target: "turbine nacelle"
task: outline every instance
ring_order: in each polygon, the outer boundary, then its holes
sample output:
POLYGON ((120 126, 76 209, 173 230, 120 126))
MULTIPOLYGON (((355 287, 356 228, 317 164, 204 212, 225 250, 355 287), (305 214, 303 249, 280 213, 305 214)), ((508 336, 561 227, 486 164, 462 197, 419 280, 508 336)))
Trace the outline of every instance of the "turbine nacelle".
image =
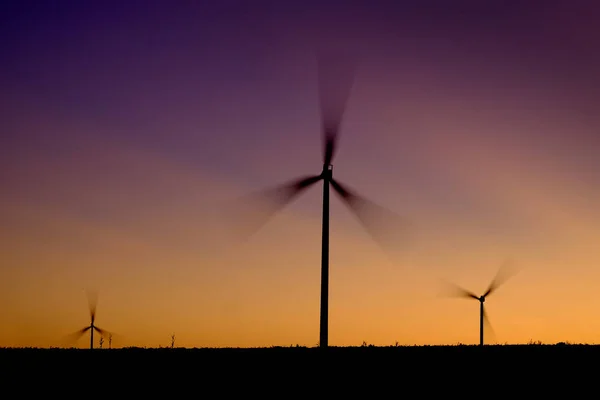
POLYGON ((322 179, 331 178, 332 176, 333 165, 331 164, 324 164, 323 167, 323 169, 320 175, 319 174, 320 179, 322 179))

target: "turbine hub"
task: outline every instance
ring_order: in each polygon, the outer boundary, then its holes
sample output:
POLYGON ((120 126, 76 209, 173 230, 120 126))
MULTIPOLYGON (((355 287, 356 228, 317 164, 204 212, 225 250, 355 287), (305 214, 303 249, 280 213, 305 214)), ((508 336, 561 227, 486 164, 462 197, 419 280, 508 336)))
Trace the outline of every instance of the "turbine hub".
POLYGON ((483 296, 482 295, 479 299, 480 302, 483 303, 485 302, 485 297, 483 296))

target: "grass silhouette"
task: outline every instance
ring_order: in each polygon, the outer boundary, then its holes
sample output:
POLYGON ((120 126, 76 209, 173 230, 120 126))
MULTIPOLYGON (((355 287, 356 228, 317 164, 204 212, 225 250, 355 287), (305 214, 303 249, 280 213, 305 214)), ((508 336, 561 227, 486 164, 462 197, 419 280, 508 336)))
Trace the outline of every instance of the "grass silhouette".
POLYGON ((533 354, 541 352, 588 352, 600 355, 600 345, 592 344, 572 344, 568 342, 559 342, 555 344, 544 344, 540 341, 531 341, 526 344, 490 344, 482 347, 477 344, 431 345, 401 345, 397 343, 389 346, 378 346, 364 342, 360 345, 354 346, 330 346, 325 349, 318 346, 310 347, 298 345, 261 347, 196 347, 192 348, 176 347, 147 347, 97 348, 93 350, 86 348, 72 348, 53 347, 47 348, 25 347, 0 347, 0 357, 19 356, 57 356, 73 354, 112 354, 133 357, 137 354, 185 354, 218 357, 254 355, 258 356, 275 355, 291 356, 296 355, 328 354, 341 356, 348 355, 367 354, 394 355, 441 358, 448 356, 488 353, 498 355, 518 355, 533 354))

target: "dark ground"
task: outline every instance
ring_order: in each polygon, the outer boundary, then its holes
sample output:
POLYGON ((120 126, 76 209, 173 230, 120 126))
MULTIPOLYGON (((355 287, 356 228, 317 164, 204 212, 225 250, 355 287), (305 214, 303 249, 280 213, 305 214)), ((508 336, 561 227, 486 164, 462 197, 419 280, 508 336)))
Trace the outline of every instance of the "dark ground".
MULTIPOLYGON (((134 390, 152 391, 167 387, 179 392, 219 390, 219 395, 193 397, 236 397, 240 394, 275 398, 315 397, 311 388, 324 388, 336 396, 377 398, 400 397, 400 393, 420 393, 418 397, 436 397, 443 392, 445 397, 470 397, 478 392, 487 397, 486 391, 512 393, 511 398, 531 397, 536 398, 544 394, 579 398, 583 392, 598 395, 600 345, 529 345, 454 346, 364 347, 332 347, 327 349, 296 347, 237 349, 130 348, 112 349, 0 349, 1 380, 14 384, 9 375, 55 381, 55 376, 74 382, 92 381, 106 390, 117 386, 121 391, 134 390), (479 387, 486 382, 491 385, 487 390, 479 387), (399 395, 390 395, 393 390, 399 395)), ((184 397, 173 393, 169 397, 184 397)))

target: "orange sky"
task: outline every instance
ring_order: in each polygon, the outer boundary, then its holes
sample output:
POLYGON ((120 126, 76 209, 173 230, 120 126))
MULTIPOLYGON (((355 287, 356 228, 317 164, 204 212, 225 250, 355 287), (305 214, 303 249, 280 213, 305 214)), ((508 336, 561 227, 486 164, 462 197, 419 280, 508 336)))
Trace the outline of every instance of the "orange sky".
MULTIPOLYGON (((114 346, 166 346, 173 331, 180 346, 218 346, 315 345, 318 335, 320 235, 320 189, 312 188, 270 222, 245 246, 237 247, 227 240, 219 215, 219 204, 246 192, 216 175, 208 176, 158 154, 92 138, 78 143, 79 152, 71 159, 37 158, 36 167, 23 159, 18 188, 2 199, 2 265, 2 303, 0 343, 5 346, 55 346, 63 335, 84 326, 87 318, 85 288, 99 291, 98 326, 119 333, 114 346), (83 204, 98 211, 97 215, 80 214, 71 204, 83 204), (43 193, 44 204, 26 193, 43 193)), ((470 300, 438 298, 440 278, 448 279, 476 292, 483 291, 506 256, 514 258, 523 270, 486 301, 499 342, 523 343, 529 340, 595 342, 599 326, 592 317, 599 303, 594 297, 600 253, 594 245, 597 212, 578 199, 597 196, 593 189, 530 165, 530 155, 503 149, 501 144, 477 140, 474 134, 453 135, 454 148, 442 135, 422 146, 419 155, 444 164, 438 173, 472 201, 486 203, 481 219, 433 206, 430 200, 419 201, 418 193, 408 188, 404 197, 401 185, 387 185, 352 179, 351 169, 339 167, 338 178, 368 193, 373 185, 381 188, 375 199, 392 208, 395 197, 420 228, 419 242, 411 251, 409 265, 391 265, 336 197, 332 198, 330 315, 330 340, 332 345, 384 344, 432 344, 475 343, 478 338, 478 304, 470 300), (513 235, 502 230, 516 228, 523 234, 513 235)), ((537 155, 536 166, 551 162, 546 157, 537 155)), ((87 130, 85 123, 70 129, 87 130)), ((78 343, 87 347, 87 338, 78 343)))

